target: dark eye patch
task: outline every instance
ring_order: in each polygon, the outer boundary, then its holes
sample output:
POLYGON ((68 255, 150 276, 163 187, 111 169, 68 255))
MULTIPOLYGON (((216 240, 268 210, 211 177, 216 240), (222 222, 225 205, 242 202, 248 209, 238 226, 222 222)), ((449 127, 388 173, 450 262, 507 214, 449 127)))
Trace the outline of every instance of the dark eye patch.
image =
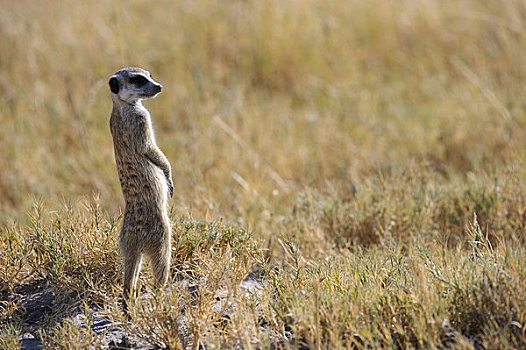
POLYGON ((139 87, 143 86, 147 83, 147 79, 145 77, 138 75, 130 78, 130 83, 131 83, 136 86, 139 87))

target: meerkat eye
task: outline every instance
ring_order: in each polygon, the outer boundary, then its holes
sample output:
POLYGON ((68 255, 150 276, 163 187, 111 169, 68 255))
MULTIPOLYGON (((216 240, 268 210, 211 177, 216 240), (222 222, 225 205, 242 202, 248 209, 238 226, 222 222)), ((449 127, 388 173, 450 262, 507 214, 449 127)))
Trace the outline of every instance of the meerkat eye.
POLYGON ((145 77, 138 75, 137 76, 131 77, 130 80, 131 83, 138 87, 142 87, 143 86, 147 83, 147 79, 145 77))

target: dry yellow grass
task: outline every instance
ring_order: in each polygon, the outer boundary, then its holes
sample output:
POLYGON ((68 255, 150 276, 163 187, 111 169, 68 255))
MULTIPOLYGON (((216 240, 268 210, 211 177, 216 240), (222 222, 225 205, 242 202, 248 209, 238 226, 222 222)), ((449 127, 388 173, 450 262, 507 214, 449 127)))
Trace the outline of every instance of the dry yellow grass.
MULTIPOLYGON (((526 202, 526 117, 525 108, 526 5, 520 0, 325 1, 128 1, 4 1, 0 6, 0 217, 0 290, 3 296, 25 283, 45 278, 58 291, 80 291, 85 299, 106 306, 114 316, 119 285, 115 235, 122 203, 108 123, 111 108, 107 80, 120 66, 144 66, 166 88, 156 100, 148 102, 159 144, 173 165, 175 189, 171 217, 177 228, 174 246, 174 269, 208 281, 188 322, 194 342, 222 348, 236 344, 246 348, 281 346, 294 348, 303 343, 315 349, 354 346, 397 348, 455 346, 459 348, 524 347, 526 326, 525 258, 526 202), (216 294, 226 291, 235 306, 226 332, 210 309, 216 294), (252 298, 236 294, 237 287, 252 267, 263 276, 265 290, 252 298)), ((167 305, 178 308, 186 293, 174 287, 171 294, 144 301, 129 328, 151 335, 152 343, 181 347, 167 305)), ((101 341, 98 336, 65 321, 59 328, 48 324, 43 343, 62 345, 101 341)), ((16 347, 16 331, 24 327, 19 309, 3 297, 0 307, 0 328, 7 347, 16 347)))

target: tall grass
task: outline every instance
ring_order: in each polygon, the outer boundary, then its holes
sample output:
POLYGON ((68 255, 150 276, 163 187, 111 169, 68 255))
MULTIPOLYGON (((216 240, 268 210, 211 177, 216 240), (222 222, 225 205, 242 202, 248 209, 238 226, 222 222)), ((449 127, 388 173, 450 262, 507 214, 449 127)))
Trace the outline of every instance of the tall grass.
POLYGON ((361 181, 361 177, 389 167, 403 167, 411 159, 432 165, 430 171, 455 178, 520 160, 524 141, 523 88, 521 82, 526 72, 519 58, 524 56, 524 5, 519 1, 454 1, 286 2, 201 1, 187 2, 138 2, 107 4, 103 2, 9 2, 2 5, 1 95, 2 127, 2 222, 20 218, 31 206, 36 196, 54 204, 66 198, 100 193, 104 206, 114 211, 120 206, 119 188, 114 169, 111 138, 107 126, 111 107, 106 80, 115 70, 126 65, 140 65, 150 70, 166 89, 157 100, 149 102, 159 143, 174 164, 178 210, 258 220, 258 214, 236 211, 269 202, 271 208, 291 191, 270 174, 270 168, 295 188, 307 186, 324 187, 326 181, 349 183, 361 181), (243 147, 213 119, 216 115, 249 146, 243 147))
MULTIPOLYGON (((173 165, 175 189, 171 217, 174 224, 174 271, 189 275, 200 287, 200 301, 190 300, 184 288, 173 283, 167 293, 140 301, 132 323, 123 323, 155 344, 174 348, 199 344, 220 347, 294 347, 331 348, 347 346, 401 348, 424 347, 524 347, 526 326, 524 253, 526 224, 525 111, 526 4, 520 0, 324 1, 235 1, 202 0, 173 2, 31 1, 4 1, 0 6, 0 247, 0 290, 3 297, 23 284, 44 278, 58 291, 77 291, 82 298, 109 308, 108 317, 119 318, 116 308, 120 285, 116 235, 122 203, 108 123, 111 107, 107 79, 122 66, 135 65, 148 69, 165 88, 156 100, 145 102, 152 115, 157 141, 173 165), (256 271, 264 288, 256 294, 238 292, 240 281, 256 271), (229 319, 225 321, 213 311, 216 295, 226 295, 229 319), (179 320, 173 310, 184 308, 188 319, 179 320)), ((103 340, 67 320, 55 328, 44 329, 43 343, 63 345, 103 340)), ((17 348, 22 310, 4 297, 0 306, 0 335, 6 347, 17 348)))

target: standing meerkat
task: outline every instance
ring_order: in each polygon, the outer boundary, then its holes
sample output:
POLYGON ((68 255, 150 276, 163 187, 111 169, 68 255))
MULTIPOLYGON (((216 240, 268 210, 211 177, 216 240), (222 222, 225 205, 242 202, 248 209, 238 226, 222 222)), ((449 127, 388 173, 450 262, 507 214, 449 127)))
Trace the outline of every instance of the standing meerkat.
POLYGON ((154 97, 161 92, 162 86, 153 80, 149 72, 139 68, 129 67, 116 72, 110 79, 109 83, 113 105, 110 121, 110 127, 114 145, 115 159, 125 203, 124 216, 119 238, 119 245, 123 260, 124 276, 123 295, 124 309, 127 313, 129 297, 134 296, 143 255, 150 259, 155 286, 162 287, 166 282, 168 277, 171 257, 171 227, 167 211, 168 195, 173 196, 173 186, 170 163, 156 144, 149 112, 142 104, 141 100, 154 97))

